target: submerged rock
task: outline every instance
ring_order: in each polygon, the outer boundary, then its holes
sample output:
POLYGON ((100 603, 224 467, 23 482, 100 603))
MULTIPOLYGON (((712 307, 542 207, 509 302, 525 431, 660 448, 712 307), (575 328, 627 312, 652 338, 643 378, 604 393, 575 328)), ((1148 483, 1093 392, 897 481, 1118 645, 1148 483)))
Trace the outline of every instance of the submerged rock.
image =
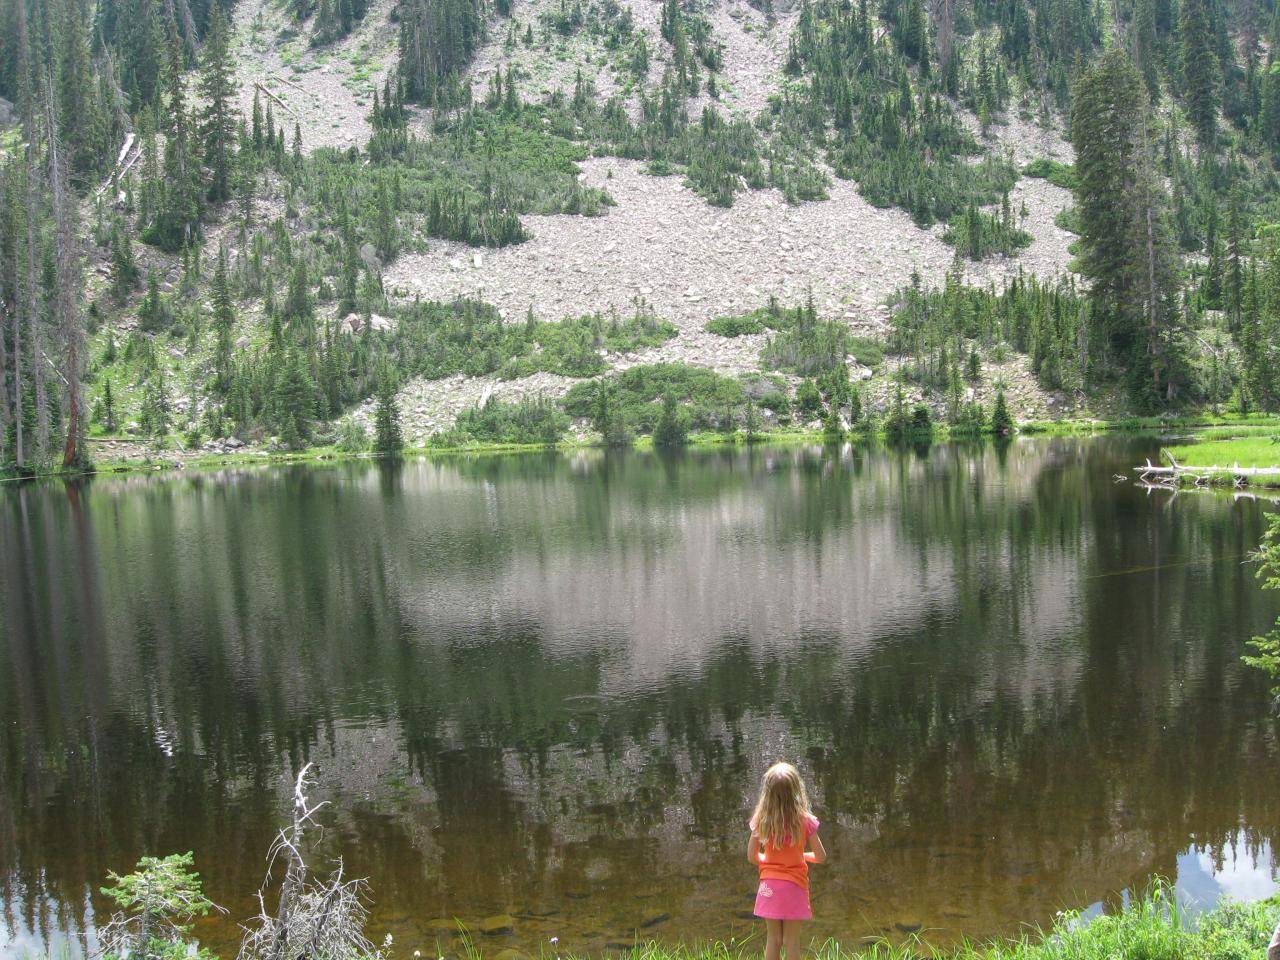
POLYGON ((477 925, 478 931, 485 935, 494 936, 512 933, 514 931, 515 921, 511 915, 501 914, 482 919, 477 925))

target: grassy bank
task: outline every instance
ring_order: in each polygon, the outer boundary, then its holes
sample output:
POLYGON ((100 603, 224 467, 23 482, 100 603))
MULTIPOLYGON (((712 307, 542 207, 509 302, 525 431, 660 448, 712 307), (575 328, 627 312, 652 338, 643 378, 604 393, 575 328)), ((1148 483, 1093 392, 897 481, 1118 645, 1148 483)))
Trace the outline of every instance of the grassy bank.
POLYGON ((1273 434, 1225 439, 1212 439, 1202 442, 1182 444, 1166 448, 1167 455, 1179 465, 1200 468, 1221 468, 1225 470, 1238 466, 1242 468, 1259 469, 1274 468, 1280 476, 1280 432, 1273 434))
MULTIPOLYGON (((1034 421, 1018 424, 1017 433, 1026 436, 1085 436, 1115 432, 1148 433, 1193 430, 1204 440, 1232 440, 1242 450, 1257 450, 1267 466, 1280 463, 1280 445, 1272 445, 1269 438, 1280 433, 1280 418, 1264 415, 1214 415, 1205 413, 1178 418, 1129 418, 1115 421, 1093 420, 1034 421)), ((374 459, 370 452, 346 451, 333 444, 292 451, 258 448, 225 453, 187 453, 172 449, 158 449, 137 457, 98 459, 94 464, 95 473, 132 473, 171 470, 206 470, 259 465, 277 465, 374 459)), ((712 431, 690 433, 687 445, 690 449, 756 444, 826 443, 834 439, 822 430, 787 427, 761 431, 749 439, 743 429, 731 433, 712 431)), ((593 438, 564 439, 554 444, 473 442, 455 445, 427 444, 406 447, 405 457, 579 450, 600 446, 593 438)), ((1236 453, 1206 442, 1168 447, 1180 464, 1201 465, 1197 457, 1207 457, 1206 465, 1214 462, 1230 466, 1236 453), (1184 458, 1183 451, 1201 451, 1184 458)), ((991 434, 952 430, 945 424, 935 424, 931 433, 913 439, 917 441, 978 440, 989 438, 991 434)), ((883 429, 873 428, 851 430, 835 440, 862 443, 886 441, 883 429)), ((652 437, 640 436, 630 445, 635 449, 652 449, 652 437)), ((50 477, 63 475, 59 469, 48 469, 33 476, 50 477)), ((1 473, 0 480, 18 479, 1 473)), ((1247 466, 1246 459, 1239 459, 1240 466, 1247 466)))
POLYGON ((1143 417, 1131 417, 1111 420, 1091 419, 1078 419, 1047 421, 1031 421, 1018 424, 1019 432, 1025 435, 1085 435, 1114 432, 1151 433, 1178 430, 1192 430, 1203 431, 1203 437, 1235 437, 1259 433, 1272 434, 1280 431, 1280 417, 1268 414, 1215 414, 1206 411, 1179 416, 1143 417))
POLYGON ((1280 487, 1280 430, 1273 428, 1267 430, 1251 430, 1240 436, 1240 431, 1218 431, 1204 440, 1173 445, 1163 449, 1162 456, 1167 464, 1183 468, 1178 477, 1185 482, 1232 484, 1242 482, 1251 486, 1280 487))

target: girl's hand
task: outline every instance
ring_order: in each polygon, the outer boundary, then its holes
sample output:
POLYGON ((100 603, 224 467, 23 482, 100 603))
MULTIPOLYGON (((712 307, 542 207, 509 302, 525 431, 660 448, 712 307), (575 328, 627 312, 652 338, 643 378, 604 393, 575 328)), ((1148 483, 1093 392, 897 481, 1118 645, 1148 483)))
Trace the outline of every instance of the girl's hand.
POLYGON ((757 866, 763 858, 761 854, 759 837, 757 833, 753 830, 749 839, 747 850, 747 859, 753 866, 757 866))
POLYGON ((826 852, 820 838, 816 832, 809 837, 809 842, 813 849, 804 853, 804 857, 807 862, 818 864, 823 863, 826 859, 826 852))

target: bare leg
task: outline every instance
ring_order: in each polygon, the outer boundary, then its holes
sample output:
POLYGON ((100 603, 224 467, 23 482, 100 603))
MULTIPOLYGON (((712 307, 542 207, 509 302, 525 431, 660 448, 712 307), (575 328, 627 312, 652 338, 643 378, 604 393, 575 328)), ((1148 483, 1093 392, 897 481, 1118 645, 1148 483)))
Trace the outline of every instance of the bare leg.
POLYGON ((800 938, 803 921, 797 920, 781 921, 783 944, 786 960, 800 960, 801 954, 800 938))
POLYGON ((783 937, 784 922, 780 920, 765 919, 767 933, 764 960, 779 960, 783 937))

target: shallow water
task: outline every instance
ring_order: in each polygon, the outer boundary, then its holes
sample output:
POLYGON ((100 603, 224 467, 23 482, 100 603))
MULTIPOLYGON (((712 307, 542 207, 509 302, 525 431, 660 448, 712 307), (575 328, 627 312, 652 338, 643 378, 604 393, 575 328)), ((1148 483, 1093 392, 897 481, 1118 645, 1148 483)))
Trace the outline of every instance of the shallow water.
POLYGON ((792 757, 807 775, 831 860, 814 871, 815 937, 902 936, 918 927, 933 941, 1014 933, 1065 908, 1102 909, 1161 874, 1191 903, 1273 892, 1280 804, 1273 777, 1280 755, 1263 679, 1238 664, 1244 641, 1278 613, 1243 560, 1262 532, 1265 506, 1216 494, 1148 494, 1112 476, 1157 451, 1156 440, 1022 439, 1007 449, 938 445, 926 453, 798 447, 656 455, 591 452, 245 471, 7 488, 0 495, 0 949, 91 936, 106 870, 125 871, 142 854, 193 850, 208 893, 230 912, 199 925, 203 941, 231 956, 299 764, 315 761, 326 829, 315 860, 338 854, 372 886, 372 937, 392 934, 401 957, 415 948, 459 952, 444 922, 513 914, 514 932, 480 939, 485 949, 596 951, 649 936, 670 940, 749 935, 753 884, 743 829, 756 779, 769 760, 792 757))

